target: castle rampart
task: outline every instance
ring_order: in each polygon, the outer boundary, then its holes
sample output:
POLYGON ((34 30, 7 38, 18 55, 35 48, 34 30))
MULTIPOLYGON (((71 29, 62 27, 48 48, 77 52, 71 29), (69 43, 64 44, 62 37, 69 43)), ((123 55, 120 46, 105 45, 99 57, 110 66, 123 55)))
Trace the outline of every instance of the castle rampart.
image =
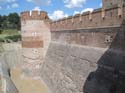
POLYGON ((99 28, 110 27, 119 27, 122 23, 123 18, 124 20, 125 14, 125 6, 120 7, 116 6, 112 6, 112 8, 108 9, 102 9, 104 8, 97 9, 92 12, 86 12, 82 14, 77 14, 77 15, 66 18, 56 21, 52 22, 51 25, 51 31, 61 31, 68 30, 83 29, 99 28))
POLYGON ((106 8, 101 8, 97 9, 92 12, 87 12, 66 18, 61 19, 53 22, 49 22, 50 28, 46 25, 46 13, 42 12, 41 18, 38 12, 33 11, 31 15, 30 12, 26 12, 22 13, 22 43, 24 51, 23 50, 24 64, 25 71, 31 73, 34 77, 36 73, 41 74, 42 80, 46 83, 50 90, 50 93, 124 93, 125 89, 125 63, 124 65, 125 59, 125 6, 116 5, 118 0, 103 0, 105 4, 104 4, 106 8), (109 6, 111 7, 106 6, 107 3, 111 3, 114 4, 109 6), (48 51, 44 57, 45 51, 48 51), (51 41, 49 43, 50 37, 51 41), (41 62, 44 60, 43 64, 41 62), (41 42, 38 41, 41 40, 41 42), (41 71, 40 69, 41 66, 41 71))

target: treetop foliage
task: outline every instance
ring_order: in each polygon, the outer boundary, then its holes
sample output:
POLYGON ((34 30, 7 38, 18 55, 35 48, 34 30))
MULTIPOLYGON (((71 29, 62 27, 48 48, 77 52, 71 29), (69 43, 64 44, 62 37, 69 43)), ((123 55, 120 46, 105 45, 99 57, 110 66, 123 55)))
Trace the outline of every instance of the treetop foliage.
POLYGON ((20 27, 20 16, 16 13, 10 13, 10 14, 6 16, 7 15, 2 15, 4 16, 0 15, 0 29, 18 29, 19 31, 20 27))

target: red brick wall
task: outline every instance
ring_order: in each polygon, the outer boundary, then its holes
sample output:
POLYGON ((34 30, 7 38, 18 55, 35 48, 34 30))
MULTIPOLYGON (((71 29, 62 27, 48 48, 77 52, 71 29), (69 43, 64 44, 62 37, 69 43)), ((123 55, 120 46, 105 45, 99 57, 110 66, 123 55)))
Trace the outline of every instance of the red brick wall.
POLYGON ((22 47, 27 48, 43 48, 44 44, 43 45, 43 40, 42 40, 38 37, 23 37, 22 40, 22 47))
POLYGON ((43 46, 43 41, 23 41, 22 43, 22 47, 27 48, 42 48, 43 46))
POLYGON ((124 33, 125 28, 123 27, 112 27, 110 28, 104 28, 86 29, 78 30, 58 31, 52 31, 52 41, 54 41, 62 43, 74 44, 87 46, 96 47, 100 47, 104 48, 112 46, 115 48, 117 48, 124 49, 125 43, 124 44, 125 40, 125 31, 124 33))
POLYGON ((118 15, 118 7, 114 6, 116 7, 109 8, 111 9, 106 9, 104 15, 105 13, 105 17, 103 19, 102 14, 102 9, 98 9, 94 10, 92 14, 90 15, 92 15, 92 19, 91 20, 89 19, 90 13, 88 12, 81 14, 83 15, 78 15, 66 18, 61 20, 55 21, 50 24, 51 31, 57 31, 68 30, 83 29, 96 28, 111 27, 117 27, 121 25, 123 21, 123 20, 125 17, 125 7, 123 7, 121 17, 118 15))

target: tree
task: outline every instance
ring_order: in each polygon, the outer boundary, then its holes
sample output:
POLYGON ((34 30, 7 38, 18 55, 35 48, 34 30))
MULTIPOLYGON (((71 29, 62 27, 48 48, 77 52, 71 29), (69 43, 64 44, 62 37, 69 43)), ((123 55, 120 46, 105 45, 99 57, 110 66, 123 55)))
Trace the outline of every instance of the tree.
POLYGON ((20 16, 16 13, 11 13, 7 16, 5 15, 1 16, 0 14, 0 29, 16 29, 20 30, 20 16))
POLYGON ((2 17, 1 22, 3 23, 1 25, 3 26, 0 28, 5 29, 7 28, 7 16, 5 15, 3 16, 2 17))
POLYGON ((16 13, 10 13, 8 16, 8 21, 11 25, 13 29, 14 28, 18 29, 18 27, 20 23, 20 18, 18 14, 16 13))
POLYGON ((0 30, 2 26, 2 16, 0 14, 0 30))

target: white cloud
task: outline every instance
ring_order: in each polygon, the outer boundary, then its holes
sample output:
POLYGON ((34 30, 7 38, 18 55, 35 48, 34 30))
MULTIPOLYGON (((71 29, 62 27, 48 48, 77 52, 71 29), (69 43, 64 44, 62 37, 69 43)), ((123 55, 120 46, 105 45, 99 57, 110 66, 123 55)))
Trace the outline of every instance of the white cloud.
POLYGON ((6 5, 8 6, 5 8, 10 9, 11 8, 10 5, 6 5))
POLYGON ((29 2, 33 2, 33 0, 26 0, 29 2))
POLYGON ((80 12, 78 11, 74 11, 73 15, 80 14, 80 12))
POLYGON ((16 0, 0 0, 0 4, 5 3, 10 3, 18 1, 16 0))
POLYGON ((65 6, 65 7, 70 8, 74 8, 81 7, 85 4, 86 0, 64 0, 65 6))
POLYGON ((49 16, 52 20, 56 20, 66 17, 68 17, 68 14, 66 14, 61 10, 57 10, 55 11, 51 14, 49 14, 49 16))
POLYGON ((36 4, 39 5, 49 5, 51 2, 51 0, 26 0, 27 2, 31 2, 36 4))
POLYGON ((74 11, 73 15, 80 14, 81 14, 88 11, 93 12, 94 9, 92 8, 87 8, 81 11, 74 11))
POLYGON ((100 7, 104 6, 102 5, 104 4, 100 3, 100 7))
POLYGON ((11 2, 16 2, 18 0, 4 0, 10 3, 11 2))
POLYGON ((92 8, 87 8, 83 10, 82 9, 81 13, 86 12, 88 11, 93 12, 94 9, 92 8))
POLYGON ((1 5, 0 7, 0 11, 2 9, 1 5))
POLYGON ((33 7, 35 8, 31 10, 41 11, 40 7, 36 6, 37 7, 33 7))
POLYGON ((13 8, 18 8, 20 6, 16 3, 14 3, 10 6, 13 8))

